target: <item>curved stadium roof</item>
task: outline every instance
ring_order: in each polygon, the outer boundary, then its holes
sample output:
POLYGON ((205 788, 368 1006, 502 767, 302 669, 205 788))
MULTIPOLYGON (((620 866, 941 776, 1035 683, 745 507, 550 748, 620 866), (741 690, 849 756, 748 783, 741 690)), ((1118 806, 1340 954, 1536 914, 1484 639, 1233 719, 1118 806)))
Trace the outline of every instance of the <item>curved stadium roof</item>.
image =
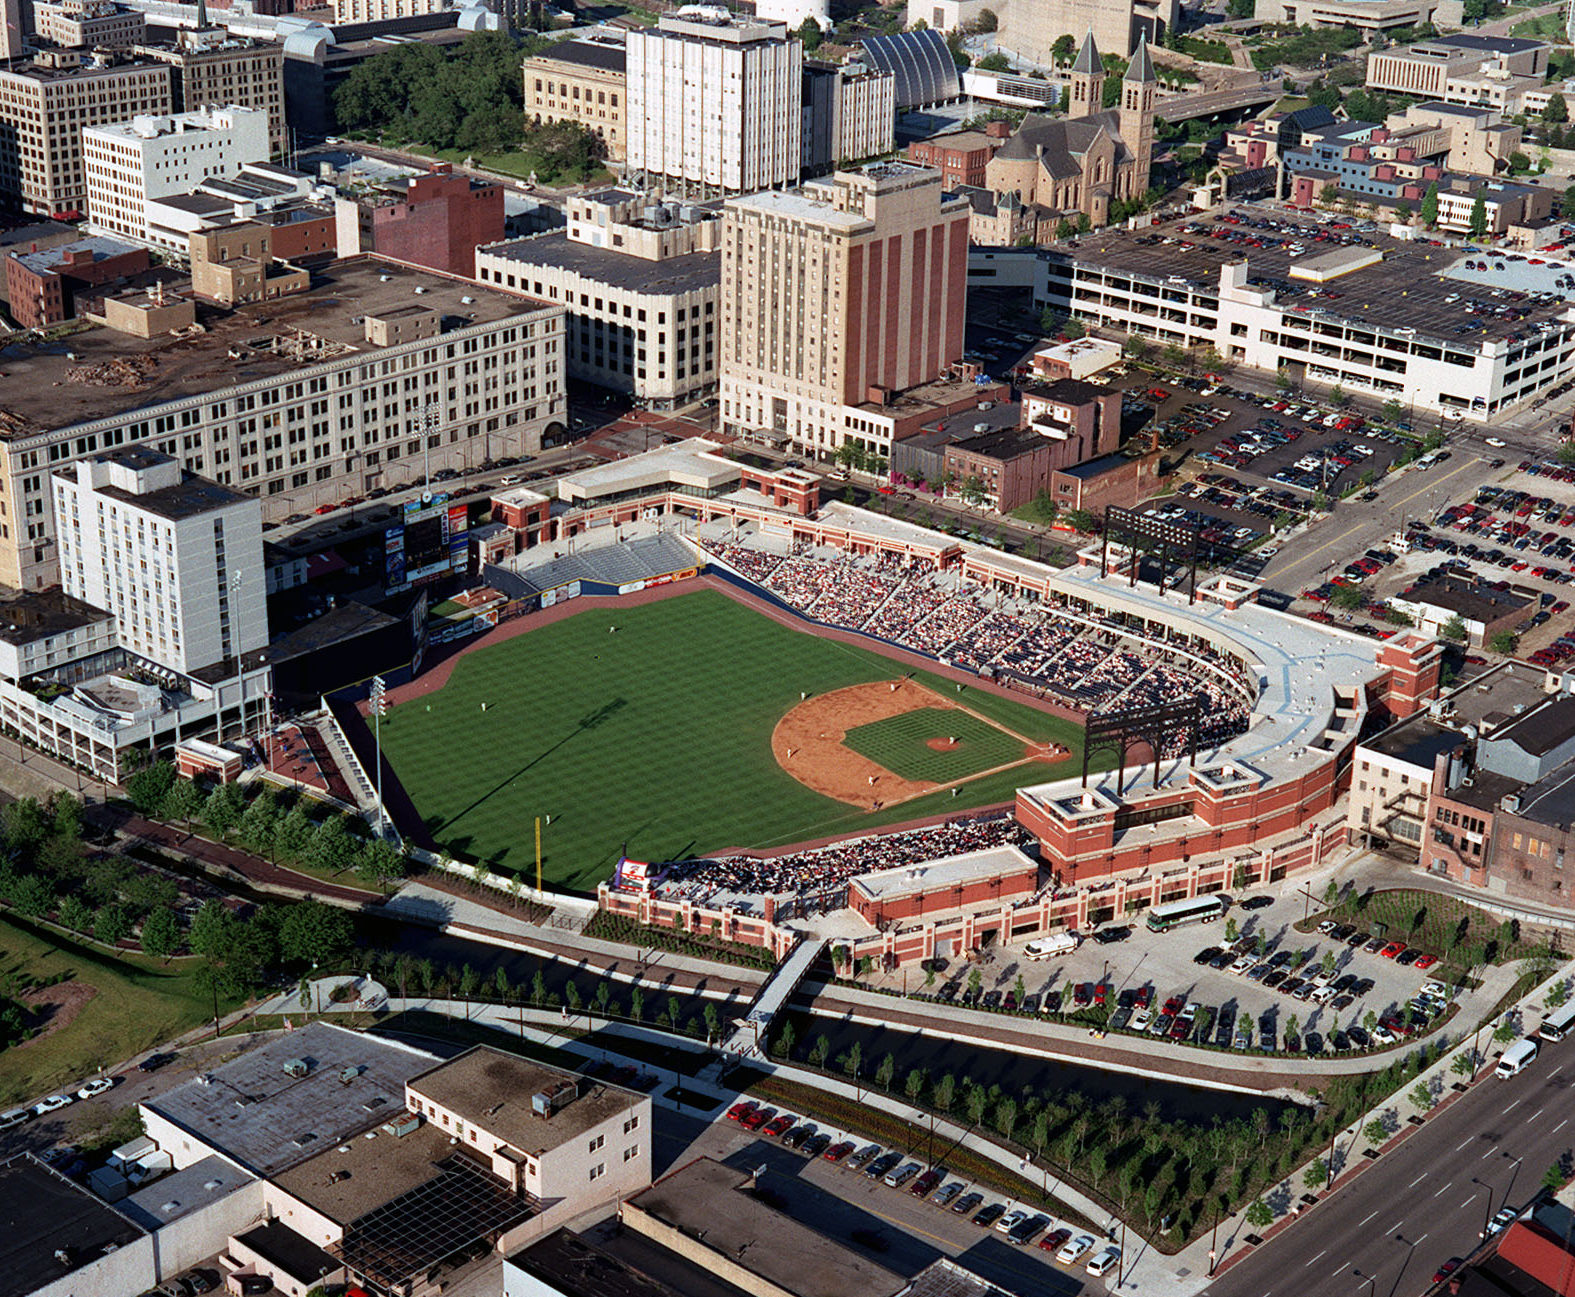
POLYGON ((958 70, 942 34, 932 28, 888 36, 868 37, 861 42, 865 60, 875 68, 893 73, 895 78, 895 104, 898 109, 938 103, 957 98, 962 94, 958 70))

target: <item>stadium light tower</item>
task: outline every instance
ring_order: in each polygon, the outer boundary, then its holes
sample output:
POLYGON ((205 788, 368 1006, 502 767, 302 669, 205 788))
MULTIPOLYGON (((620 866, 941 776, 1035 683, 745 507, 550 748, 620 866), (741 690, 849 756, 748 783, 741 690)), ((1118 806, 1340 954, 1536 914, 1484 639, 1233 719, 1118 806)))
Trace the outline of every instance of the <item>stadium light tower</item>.
POLYGON ((378 817, 378 834, 380 839, 386 837, 386 832, 382 785, 382 773, 380 723, 386 712, 386 685, 383 677, 379 675, 374 678, 371 688, 371 709, 373 714, 376 756, 376 793, 378 817))

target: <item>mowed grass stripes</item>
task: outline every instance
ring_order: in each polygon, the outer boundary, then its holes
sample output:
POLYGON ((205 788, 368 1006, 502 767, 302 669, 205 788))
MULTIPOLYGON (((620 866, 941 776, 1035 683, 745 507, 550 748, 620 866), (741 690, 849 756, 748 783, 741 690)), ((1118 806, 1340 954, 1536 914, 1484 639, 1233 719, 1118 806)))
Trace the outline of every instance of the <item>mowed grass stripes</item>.
MULTIPOLYGON (((461 658, 443 690, 394 707, 383 726, 384 754, 436 841, 453 855, 530 876, 534 870, 533 819, 543 815, 543 872, 548 884, 589 892, 609 875, 624 843, 634 858, 673 859, 732 846, 764 848, 812 838, 864 831, 883 823, 1011 799, 1021 771, 971 781, 957 799, 945 793, 868 814, 812 792, 779 769, 769 746, 773 727, 805 692, 813 694, 904 674, 898 664, 874 652, 784 627, 714 591, 703 590, 648 605, 595 609, 461 658)), ((1078 727, 1008 699, 963 687, 966 704, 1036 741, 1081 742, 1078 727)), ((951 695, 955 684, 920 673, 927 686, 951 695)))
POLYGON ((945 785, 973 773, 1006 765, 1025 756, 1024 745, 1001 729, 959 710, 937 707, 917 710, 866 724, 847 731, 843 744, 902 778, 945 785), (958 739, 958 747, 938 751, 928 746, 931 740, 958 739))

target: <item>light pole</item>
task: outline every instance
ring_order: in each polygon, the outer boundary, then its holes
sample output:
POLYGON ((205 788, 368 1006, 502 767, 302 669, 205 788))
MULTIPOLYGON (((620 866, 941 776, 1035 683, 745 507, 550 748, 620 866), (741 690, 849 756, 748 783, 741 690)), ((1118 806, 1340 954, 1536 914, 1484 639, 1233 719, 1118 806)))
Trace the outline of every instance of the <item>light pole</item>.
POLYGON ((382 675, 376 675, 371 686, 371 708, 374 719, 374 727, 376 762, 376 792, 378 816, 378 833, 380 838, 386 838, 386 828, 382 786, 382 774, 380 724, 387 708, 385 680, 382 675))
POLYGON ((439 411, 436 401, 429 401, 424 405, 421 424, 422 428, 423 470, 423 491, 422 500, 423 504, 429 503, 431 498, 430 445, 432 431, 439 423, 439 411))

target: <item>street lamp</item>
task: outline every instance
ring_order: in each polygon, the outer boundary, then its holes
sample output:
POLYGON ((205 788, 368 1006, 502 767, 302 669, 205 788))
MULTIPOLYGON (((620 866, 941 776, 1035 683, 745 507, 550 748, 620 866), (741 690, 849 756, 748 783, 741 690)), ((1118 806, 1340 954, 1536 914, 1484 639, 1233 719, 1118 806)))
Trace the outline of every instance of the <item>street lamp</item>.
POLYGON ((1486 1204, 1484 1210, 1484 1223, 1480 1236, 1485 1238, 1487 1234, 1487 1229, 1491 1219, 1493 1195, 1492 1187, 1473 1175, 1471 1183, 1486 1191, 1486 1204))

